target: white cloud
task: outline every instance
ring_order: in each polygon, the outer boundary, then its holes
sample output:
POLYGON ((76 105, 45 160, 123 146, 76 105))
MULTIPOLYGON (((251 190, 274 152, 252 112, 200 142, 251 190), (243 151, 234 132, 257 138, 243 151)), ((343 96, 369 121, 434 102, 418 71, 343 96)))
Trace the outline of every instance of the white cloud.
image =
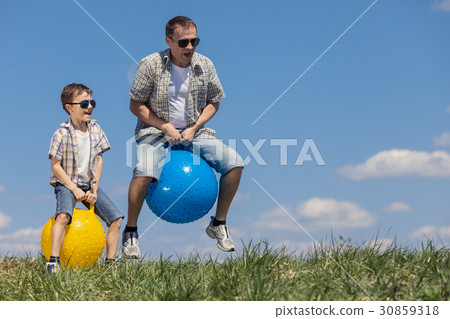
POLYGON ((373 248, 377 248, 381 250, 381 251, 385 251, 393 246, 394 242, 392 239, 388 238, 379 238, 375 240, 371 240, 367 242, 366 242, 364 246, 368 248, 370 247, 373 248))
POLYGON ((118 195, 116 196, 128 195, 128 193, 129 185, 121 185, 116 187, 109 192, 111 196, 112 195, 118 195))
POLYGON ((233 198, 233 203, 237 204, 240 203, 244 202, 250 199, 250 194, 244 194, 240 192, 237 192, 235 195, 234 200, 233 198))
POLYGON ((339 229, 362 228, 366 228, 374 225, 378 218, 376 214, 373 214, 359 207, 358 205, 348 201, 338 201, 334 199, 324 199, 315 197, 303 203, 299 204, 297 211, 300 218, 308 220, 307 224, 310 229, 339 229))
POLYGON ((53 199, 54 197, 54 195, 50 193, 46 193, 48 194, 41 194, 33 196, 30 200, 34 203, 39 203, 48 201, 53 199))
MULTIPOLYGON (((279 207, 276 208, 271 210, 267 212, 261 214, 254 224, 253 222, 252 228, 260 229, 277 230, 289 231, 302 230, 289 216, 284 210, 279 207)), ((292 215, 294 215, 291 208, 287 206, 283 206, 286 211, 292 215)))
POLYGON ((5 191, 5 187, 4 186, 0 184, 0 193, 4 192, 5 191))
POLYGON ((0 213, 0 228, 5 228, 12 224, 12 218, 10 216, 6 215, 1 212, 0 213))
POLYGON ((137 71, 137 65, 135 64, 131 64, 128 69, 126 73, 126 76, 129 84, 132 85, 133 82, 137 71))
POLYGON ((427 225, 418 229, 412 233, 410 234, 410 238, 413 239, 423 239, 423 237, 430 239, 434 238, 435 239, 450 239, 450 226, 443 226, 439 227, 431 225, 427 225))
POLYGON ((285 251, 287 254, 295 252, 295 255, 299 255, 302 253, 306 253, 312 250, 314 250, 314 248, 316 244, 314 241, 306 242, 297 242, 289 240, 286 240, 279 242, 272 245, 273 248, 279 250, 277 249, 285 248, 285 251))
POLYGON ((347 178, 360 181, 371 179, 404 176, 441 177, 450 177, 450 154, 443 151, 437 151, 430 153, 419 151, 394 149, 387 151, 383 151, 371 157, 362 164, 346 166, 338 169, 338 173, 347 178))
POLYGON ((6 254, 10 255, 12 254, 16 255, 19 253, 28 253, 33 252, 40 251, 40 237, 42 230, 42 228, 39 229, 28 228, 24 229, 21 229, 13 233, 4 235, 0 235, 0 254, 6 254))
POLYGON ((189 238, 186 237, 188 236, 181 235, 175 236, 177 235, 169 235, 165 236, 161 236, 154 239, 154 242, 157 244, 166 244, 170 245, 182 243, 186 243, 186 242, 189 238))
POLYGON ((448 12, 450 12, 450 0, 435 0, 433 3, 433 8, 437 10, 448 12))
MULTIPOLYGON (((334 199, 324 199, 315 197, 299 204, 297 208, 293 213, 287 206, 283 208, 307 231, 327 230, 331 228, 338 230, 356 228, 365 228, 373 226, 379 217, 359 207, 358 205, 348 201, 338 201, 334 199)), ((295 231, 303 231, 301 227, 282 209, 277 208, 260 215, 256 222, 251 226, 254 228, 262 228, 270 230, 295 231)))
POLYGON ((445 132, 440 135, 441 136, 435 137, 433 139, 433 143, 435 147, 443 147, 450 146, 450 132, 445 132))
POLYGON ((408 205, 402 202, 393 202, 384 208, 384 211, 387 212, 402 212, 411 211, 411 207, 408 205))

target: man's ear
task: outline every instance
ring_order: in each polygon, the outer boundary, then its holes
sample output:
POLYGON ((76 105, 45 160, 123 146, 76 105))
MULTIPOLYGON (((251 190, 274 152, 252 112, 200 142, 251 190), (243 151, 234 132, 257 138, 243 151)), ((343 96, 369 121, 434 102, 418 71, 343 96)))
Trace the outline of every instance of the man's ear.
POLYGON ((165 39, 166 43, 170 48, 172 46, 172 42, 170 38, 166 36, 165 39))
POLYGON ((72 105, 68 104, 65 104, 64 107, 66 111, 70 114, 72 110, 72 105))

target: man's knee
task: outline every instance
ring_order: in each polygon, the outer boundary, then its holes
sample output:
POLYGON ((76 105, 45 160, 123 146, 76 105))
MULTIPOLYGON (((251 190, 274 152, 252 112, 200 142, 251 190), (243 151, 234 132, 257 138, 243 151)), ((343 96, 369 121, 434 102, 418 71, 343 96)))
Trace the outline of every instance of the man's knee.
POLYGON ((131 188, 139 188, 139 189, 143 188, 147 188, 154 178, 152 177, 142 176, 138 176, 140 177, 134 177, 131 182, 130 189, 131 191, 131 188))
POLYGON ((240 177, 242 175, 243 167, 235 167, 231 169, 226 173, 225 172, 224 176, 231 176, 240 177))
POLYGON ((134 203, 136 201, 140 202, 146 195, 148 190, 149 184, 155 179, 151 177, 134 177, 131 182, 130 184, 129 191, 128 195, 129 201, 134 203))

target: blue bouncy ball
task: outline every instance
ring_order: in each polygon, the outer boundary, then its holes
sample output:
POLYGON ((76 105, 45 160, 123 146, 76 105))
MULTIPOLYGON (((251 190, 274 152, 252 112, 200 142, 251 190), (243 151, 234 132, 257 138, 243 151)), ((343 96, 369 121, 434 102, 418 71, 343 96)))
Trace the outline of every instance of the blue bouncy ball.
POLYGON ((155 183, 150 184, 146 198, 146 201, 149 207, 157 216, 166 221, 174 223, 188 223, 199 219, 209 212, 216 200, 218 191, 217 180, 215 175, 212 169, 207 162, 195 154, 186 150, 176 150, 172 149, 167 156, 159 181, 155 183))

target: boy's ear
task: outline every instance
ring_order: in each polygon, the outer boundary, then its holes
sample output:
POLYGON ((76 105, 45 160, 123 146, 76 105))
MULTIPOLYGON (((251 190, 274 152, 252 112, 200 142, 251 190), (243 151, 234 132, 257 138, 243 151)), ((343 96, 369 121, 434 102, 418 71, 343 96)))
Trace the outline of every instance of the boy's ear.
POLYGON ((64 107, 67 112, 68 112, 69 114, 72 109, 70 104, 65 104, 64 107))

